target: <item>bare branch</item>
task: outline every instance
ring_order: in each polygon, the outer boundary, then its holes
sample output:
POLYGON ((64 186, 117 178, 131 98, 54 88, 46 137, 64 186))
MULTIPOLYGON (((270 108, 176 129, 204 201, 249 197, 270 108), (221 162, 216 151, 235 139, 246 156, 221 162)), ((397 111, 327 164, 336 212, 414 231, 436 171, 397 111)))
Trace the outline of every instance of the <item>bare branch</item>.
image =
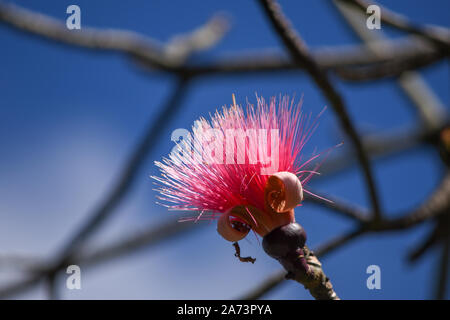
POLYGON ((414 250, 411 251, 408 257, 410 262, 414 262, 421 257, 433 247, 441 242, 445 242, 446 238, 450 236, 450 214, 442 215, 438 216, 435 220, 435 225, 433 229, 428 236, 421 240, 418 244, 414 246, 414 250))
MULTIPOLYGON (((369 221, 360 223, 360 227, 346 234, 339 236, 320 246, 314 252, 315 255, 322 258, 326 255, 341 247, 345 244, 368 232, 381 232, 407 229, 425 221, 432 219, 440 214, 448 214, 450 206, 450 175, 447 175, 441 184, 431 196, 420 208, 402 216, 400 218, 378 222, 369 221)), ((75 256, 70 263, 74 263, 86 265, 94 265, 132 253, 142 248, 154 245, 175 235, 180 235, 186 231, 194 229, 195 224, 190 224, 170 222, 159 227, 151 227, 147 230, 143 232, 121 240, 116 243, 97 249, 89 253, 85 253, 75 256)), ((42 266, 31 269, 33 270, 42 270, 31 278, 12 286, 9 286, 0 290, 0 297, 2 298, 16 294, 29 287, 38 283, 41 278, 46 276, 53 268, 42 266)), ((283 270, 272 275, 259 286, 241 298, 243 299, 258 299, 282 283, 285 278, 286 272, 283 270)))
POLYGON ((376 189, 368 158, 361 141, 348 115, 342 98, 331 83, 326 75, 320 67, 310 55, 304 42, 293 29, 288 21, 284 16, 277 2, 273 0, 261 0, 260 2, 269 19, 288 50, 296 62, 304 66, 307 71, 330 102, 340 121, 342 127, 351 140, 354 146, 367 183, 373 211, 377 217, 380 217, 380 211, 376 189))
POLYGON ((125 166, 117 183, 110 194, 102 205, 90 215, 88 220, 72 238, 67 243, 59 259, 59 264, 64 264, 87 237, 95 230, 109 217, 120 202, 130 190, 130 188, 136 177, 137 173, 147 156, 151 151, 163 131, 163 129, 181 107, 181 103, 187 91, 188 83, 188 79, 180 79, 174 91, 169 100, 165 103, 159 116, 154 120, 152 120, 142 139, 138 145, 125 166))
MULTIPOLYGON (((365 223, 361 223, 358 228, 351 232, 338 237, 319 247, 314 251, 317 256, 322 257, 341 247, 345 244, 368 232, 382 232, 396 230, 403 230, 414 226, 422 222, 430 220, 440 214, 449 214, 450 210, 450 174, 446 176, 440 185, 427 201, 418 209, 406 214, 399 218, 390 220, 373 220, 365 223)), ((259 285, 241 298, 245 300, 252 299, 258 299, 262 297, 282 283, 285 278, 285 271, 280 271, 270 276, 259 285)))
POLYGON ((367 66, 355 67, 338 68, 334 71, 343 79, 349 81, 358 81, 356 82, 375 80, 398 76, 407 71, 418 69, 430 65, 435 62, 439 61, 447 55, 439 53, 431 53, 433 54, 419 56, 411 58, 399 59, 367 66))
MULTIPOLYGON (((435 293, 434 296, 435 299, 443 300, 446 299, 446 293, 448 282, 449 277, 450 259, 450 236, 448 235, 442 242, 440 261, 438 263, 438 269, 436 273, 435 293)), ((447 227, 448 229, 448 224, 447 227)))
MULTIPOLYGON (((371 159, 375 160, 379 160, 394 156, 401 153, 428 142, 441 132, 441 128, 425 130, 419 128, 414 130, 406 129, 397 129, 390 132, 374 134, 371 134, 361 138, 365 149, 368 153, 371 159)), ((350 167, 356 162, 351 152, 343 152, 332 157, 327 161, 323 163, 320 169, 321 175, 315 177, 315 180, 322 179, 350 167)))
MULTIPOLYGON (((400 40, 371 42, 366 30, 355 29, 365 41, 366 45, 324 48, 310 52, 301 38, 291 26, 274 0, 260 0, 268 17, 293 59, 288 59, 279 53, 242 55, 229 59, 220 59, 208 64, 185 64, 189 57, 195 52, 209 48, 219 41, 228 29, 228 21, 222 16, 215 16, 203 26, 184 35, 178 35, 166 44, 161 44, 143 35, 128 31, 85 28, 81 31, 69 31, 59 20, 9 4, 0 3, 0 21, 13 28, 57 42, 88 49, 119 52, 146 67, 175 74, 178 78, 177 87, 158 118, 150 124, 142 140, 128 161, 119 180, 101 206, 92 212, 83 226, 51 261, 20 258, 15 261, 29 274, 28 278, 0 289, 0 297, 7 297, 24 291, 39 283, 46 284, 50 298, 58 298, 56 281, 60 270, 68 263, 94 265, 132 253, 195 229, 193 224, 170 222, 157 227, 152 227, 103 247, 88 251, 80 250, 85 241, 110 217, 121 201, 129 192, 138 171, 166 123, 177 113, 192 77, 208 75, 274 71, 303 70, 312 78, 333 107, 345 132, 352 141, 367 184, 372 205, 371 212, 335 199, 332 203, 313 197, 305 197, 308 202, 326 207, 357 223, 357 228, 351 232, 338 237, 319 247, 316 252, 317 256, 324 256, 363 234, 371 233, 406 230, 426 221, 436 221, 436 227, 430 237, 413 253, 418 256, 439 241, 445 239, 438 277, 440 283, 436 291, 436 297, 444 298, 448 264, 448 223, 450 208, 450 175, 448 171, 440 185, 427 201, 419 208, 393 219, 382 218, 369 161, 372 156, 388 155, 405 150, 420 143, 434 141, 446 120, 439 101, 414 72, 407 71, 429 65, 448 56, 450 45, 449 29, 415 25, 407 19, 383 8, 382 19, 385 23, 421 37, 406 37, 400 40), (386 77, 399 76, 399 82, 408 96, 416 105, 424 121, 425 128, 402 135, 361 139, 357 133, 347 113, 344 101, 328 77, 326 71, 333 71, 344 80, 351 81, 375 80, 386 77)), ((259 298, 279 285, 285 277, 285 272, 277 272, 245 297, 253 299, 259 298)), ((323 167, 326 174, 352 164, 353 154, 335 158, 323 167)), ((323 271, 319 267, 317 275, 320 290, 312 289, 317 297, 337 297, 327 284, 323 271)), ((342 7, 351 2, 355 11, 366 8, 367 4, 364 0, 336 1, 342 7)), ((296 274, 295 278, 307 286, 313 282, 296 274)), ((315 259, 310 265, 321 265, 315 259)), ((308 254, 309 259, 315 258, 314 254, 308 254)))
POLYGON ((309 191, 312 191, 316 195, 320 196, 320 198, 305 193, 305 201, 314 204, 327 208, 341 215, 354 221, 360 222, 364 222, 368 221, 370 213, 365 209, 357 207, 356 205, 349 204, 340 199, 327 195, 322 194, 314 190, 314 191, 309 188, 309 191))
MULTIPOLYGON (((441 126, 447 119, 445 108, 439 99, 427 85, 418 72, 412 71, 408 71, 399 75, 398 80, 398 84, 405 94, 407 98, 411 100, 413 106, 418 113, 423 124, 428 128, 435 128, 441 126)), ((354 7, 350 2, 337 0, 330 1, 339 11, 351 28, 366 45, 369 50, 376 55, 384 55, 377 43, 385 41, 381 31, 375 32, 367 29, 364 22, 365 17, 363 12, 359 9, 354 7)))
POLYGON ((426 220, 445 214, 450 214, 450 173, 447 173, 438 187, 424 204, 415 210, 398 218, 390 219, 386 219, 377 223, 370 223, 370 227, 371 231, 377 231, 400 230, 412 227, 426 220))
MULTIPOLYGON (((141 231, 135 232, 130 236, 125 237, 111 244, 85 252, 79 252, 71 258, 71 260, 67 263, 81 265, 85 267, 95 266, 105 262, 131 254, 143 249, 159 244, 166 240, 173 239, 179 236, 184 235, 188 232, 201 228, 202 224, 186 223, 181 223, 177 221, 170 221, 157 226, 152 226, 145 228, 141 231)), ((41 279, 50 279, 55 274, 62 269, 61 265, 57 271, 54 266, 54 264, 46 262, 42 259, 33 258, 33 263, 27 263, 23 269, 31 275, 27 279, 4 287, 0 289, 0 298, 6 298, 17 294, 39 283, 41 279)), ((24 258, 20 258, 20 260, 29 260, 24 258)), ((47 280, 47 286, 51 283, 47 280)))
POLYGON ((68 263, 84 241, 110 217, 120 202, 128 193, 138 171, 160 135, 163 131, 163 127, 167 124, 181 106, 181 102, 186 94, 188 85, 188 79, 179 79, 177 86, 169 99, 163 107, 161 113, 156 120, 151 122, 143 138, 136 148, 123 170, 118 182, 113 189, 102 205, 88 216, 88 219, 76 233, 68 240, 66 245, 56 257, 55 262, 30 278, 21 283, 14 284, 0 290, 0 297, 15 294, 39 282, 42 276, 46 276, 52 273, 56 273, 68 263))
POLYGON ((223 16, 215 16, 210 21, 200 28, 189 34, 175 38, 165 46, 150 38, 134 32, 110 29, 106 30, 84 27, 82 31, 70 31, 58 20, 45 15, 36 13, 12 4, 0 3, 0 20, 17 29, 59 42, 86 48, 122 52, 151 66, 168 71, 174 71, 183 64, 188 56, 197 51, 206 49, 213 45, 222 38, 228 28, 228 24, 223 16))
POLYGON ((187 233, 199 229, 205 224, 199 223, 180 222, 176 221, 170 221, 158 226, 152 226, 145 228, 141 232, 137 232, 116 242, 88 252, 83 252, 74 257, 74 261, 78 264, 87 266, 92 265, 96 265, 126 255, 134 253, 142 249, 146 249, 150 247, 161 243, 164 241, 186 235, 187 233))
POLYGON ((186 34, 174 36, 164 47, 164 54, 178 62, 178 64, 184 63, 189 56, 196 52, 203 51, 215 46, 225 35, 229 29, 229 22, 225 15, 221 14, 217 14, 210 19, 206 24, 186 34))
MULTIPOLYGON (((381 14, 380 18, 382 22, 403 31, 421 36, 432 42, 443 51, 449 52, 450 48, 450 30, 442 27, 428 26, 421 26, 413 23, 403 16, 377 4, 381 9, 381 14)), ((368 6, 375 3, 362 0, 346 0, 344 1, 357 6, 365 13, 368 6)))
MULTIPOLYGON (((121 52, 131 57, 150 71, 159 70, 188 76, 201 76, 219 74, 284 71, 289 70, 299 70, 303 67, 279 54, 266 54, 254 53, 230 59, 223 59, 209 64, 193 65, 183 65, 188 56, 198 51, 207 49, 217 43, 224 35, 229 27, 228 20, 222 15, 217 15, 213 17, 204 25, 188 34, 176 36, 165 45, 145 36, 131 31, 91 28, 85 27, 81 30, 73 31, 67 30, 62 22, 48 16, 30 11, 11 4, 0 4, 0 20, 10 26, 22 31, 36 35, 48 40, 94 50, 113 51, 121 52)), ((319 66, 324 69, 340 68, 338 74, 345 80, 367 80, 376 79, 383 76, 391 76, 393 72, 385 74, 376 74, 372 71, 368 71, 366 76, 360 76, 361 71, 346 68, 346 66, 362 65, 377 63, 389 63, 394 66, 397 71, 407 68, 425 66, 443 57, 440 53, 426 45, 426 42, 406 37, 401 40, 381 42, 377 44, 378 52, 377 56, 363 46, 347 46, 317 49, 311 54, 319 66), (409 63, 402 62, 405 58, 409 63)))
MULTIPOLYGON (((429 48, 421 41, 407 37, 394 42, 388 41, 381 41, 376 44, 377 55, 365 46, 355 45, 347 46, 324 47, 313 50, 311 55, 320 67, 325 70, 335 71, 338 76, 345 81, 363 81, 376 80, 384 77, 395 76, 404 71, 413 68, 425 67, 446 57, 441 53, 429 48), (383 68, 382 72, 374 70, 379 67, 383 68), (393 70, 387 70, 388 66, 392 66, 393 70), (363 75, 364 68, 369 70, 363 75), (352 68, 352 66, 360 68, 352 68)), ((229 75, 248 73, 291 71, 303 71, 304 67, 277 52, 260 53, 256 52, 245 52, 247 53, 234 54, 227 57, 219 58, 212 62, 199 64, 190 64, 177 71, 194 76, 229 75)))

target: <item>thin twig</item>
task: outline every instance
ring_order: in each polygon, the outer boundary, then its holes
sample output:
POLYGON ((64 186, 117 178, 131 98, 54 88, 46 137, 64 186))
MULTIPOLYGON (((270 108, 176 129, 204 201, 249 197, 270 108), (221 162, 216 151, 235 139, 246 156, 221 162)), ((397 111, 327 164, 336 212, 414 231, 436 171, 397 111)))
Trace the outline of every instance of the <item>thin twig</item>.
POLYGON ((314 192, 309 187, 309 191, 311 191, 316 195, 320 196, 320 198, 315 196, 310 195, 305 193, 304 200, 309 203, 315 204, 326 208, 331 210, 336 213, 341 215, 354 221, 361 222, 365 222, 369 220, 369 212, 362 208, 360 208, 355 205, 349 204, 340 199, 327 195, 321 193, 314 190, 314 192))

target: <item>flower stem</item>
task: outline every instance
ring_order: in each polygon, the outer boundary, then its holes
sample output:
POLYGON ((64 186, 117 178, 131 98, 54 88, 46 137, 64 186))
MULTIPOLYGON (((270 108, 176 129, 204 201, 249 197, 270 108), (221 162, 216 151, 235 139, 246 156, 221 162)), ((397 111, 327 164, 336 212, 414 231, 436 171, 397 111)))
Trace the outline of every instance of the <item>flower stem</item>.
POLYGON ((267 254, 280 262, 280 263, 288 272, 285 279, 291 279, 303 284, 305 288, 309 291, 314 298, 318 300, 340 300, 333 288, 331 282, 322 269, 322 264, 314 254, 305 244, 306 240, 306 234, 303 228, 297 223, 290 223, 290 224, 277 228, 273 230, 263 238, 263 248, 267 254))

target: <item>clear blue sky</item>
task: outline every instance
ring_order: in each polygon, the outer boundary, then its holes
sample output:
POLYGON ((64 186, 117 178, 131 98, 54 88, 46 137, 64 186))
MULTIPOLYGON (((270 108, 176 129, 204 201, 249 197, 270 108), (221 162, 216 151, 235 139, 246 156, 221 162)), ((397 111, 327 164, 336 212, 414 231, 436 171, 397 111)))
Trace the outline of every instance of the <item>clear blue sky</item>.
MULTIPOLYGON (((0 25, 1 52, 0 67, 0 254, 13 253, 41 257, 50 257, 103 198, 112 185, 133 147, 174 87, 174 79, 168 75, 143 73, 119 54, 93 52, 52 43, 17 32, 0 25)), ((243 254, 257 257, 255 265, 238 263, 231 245, 219 236, 212 225, 155 248, 83 272, 82 290, 76 292, 60 289, 64 298, 236 298, 281 267, 267 256, 254 238, 242 244, 243 254)), ((174 35, 197 27, 218 11, 226 12, 232 19, 232 29, 217 47, 196 57, 198 62, 232 53, 269 48, 283 50, 255 1, 190 1, 188 7, 186 1, 42 1, 14 1, 21 5, 65 20, 67 5, 78 4, 82 12, 82 26, 134 30, 164 42, 174 35)), ((179 114, 167 124, 160 140, 141 171, 133 190, 101 232, 89 244, 93 247, 132 233, 146 225, 157 224, 174 215, 155 203, 155 195, 149 175, 158 174, 153 162, 171 151, 170 133, 177 128, 190 128, 194 120, 230 102, 233 91, 240 102, 255 100, 255 92, 267 98, 280 93, 304 95, 304 108, 317 114, 327 102, 310 80, 301 73, 292 72, 228 77, 220 76, 195 80, 179 114)), ((437 261, 433 251, 414 265, 407 264, 406 255, 430 229, 430 224, 399 234, 372 235, 361 238, 323 259, 325 269, 340 296, 349 299, 428 299, 432 290, 431 276, 437 261), (380 265, 382 274, 382 290, 366 289, 366 267, 372 264, 380 265)), ((437 155, 430 148, 422 147, 375 165, 376 181, 380 191, 382 208, 391 216, 398 215, 420 204, 436 186, 443 171, 437 155)), ((347 101, 350 114, 360 132, 375 133, 393 129, 414 127, 417 119, 413 109, 393 80, 363 84, 339 83, 339 89, 347 101)), ((326 0, 314 1, 281 1, 283 8, 311 48, 358 43, 356 39, 326 0)), ((307 230, 311 248, 353 228, 349 222, 315 206, 305 205, 297 211, 297 219, 307 230)), ((449 27, 450 1, 401 0, 381 2, 421 23, 431 23, 449 27)), ((316 189, 363 206, 369 206, 362 176, 356 167, 339 175, 313 183, 316 189)), ((309 144, 309 150, 327 148, 341 141, 342 135, 330 108, 309 144)), ((449 105, 449 82, 448 63, 442 62, 425 69, 421 73, 445 105, 449 105)), ((272 299, 310 299, 309 294, 296 283, 287 282, 266 296, 272 299)), ((15 272, 0 270, 0 282, 18 278, 15 272)), ((45 298, 43 286, 21 297, 45 298)), ((385 33, 395 37, 402 35, 385 29, 385 33)))

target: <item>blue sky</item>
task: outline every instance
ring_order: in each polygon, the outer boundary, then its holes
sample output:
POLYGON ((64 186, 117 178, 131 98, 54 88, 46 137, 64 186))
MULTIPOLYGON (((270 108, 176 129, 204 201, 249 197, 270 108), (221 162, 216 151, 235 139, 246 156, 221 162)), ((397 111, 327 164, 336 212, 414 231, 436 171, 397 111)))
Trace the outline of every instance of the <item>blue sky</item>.
MULTIPOLYGON (((104 197, 113 184, 133 147, 143 133, 149 120, 155 117, 175 86, 175 79, 169 75, 141 72, 120 54, 95 52, 64 46, 26 35, 0 25, 1 52, 0 69, 0 235, 0 255, 10 253, 49 258, 104 197)), ((131 298, 144 299, 167 298, 232 298, 241 295, 280 267, 277 262, 267 257, 255 238, 242 242, 242 251, 257 258, 255 265, 239 263, 233 255, 233 247, 219 236, 213 225, 134 255, 83 272, 82 290, 74 292, 61 288, 62 298, 131 298)), ((283 49, 255 1, 191 1, 188 9, 185 1, 13 1, 23 6, 65 20, 67 5, 76 4, 82 9, 82 26, 133 30, 164 42, 176 34, 196 28, 217 12, 226 12, 232 21, 232 29, 216 47, 195 57, 196 63, 248 50, 283 49)), ((98 235, 88 244, 93 247, 132 233, 146 225, 157 224, 174 215, 155 203, 155 195, 150 175, 158 174, 153 162, 172 150, 170 135, 175 128, 189 128, 195 119, 231 102, 231 93, 235 93, 239 102, 255 101, 255 93, 267 98, 277 94, 304 95, 304 109, 317 114, 327 102, 308 77, 300 72, 210 77, 194 81, 178 115, 166 125, 160 139, 140 172, 132 191, 98 235)), ((432 251, 414 265, 406 263, 406 255, 430 229, 430 224, 406 232, 362 237, 325 258, 324 267, 339 295, 348 299, 427 299, 432 291, 430 276, 436 266, 436 257, 432 251), (380 265, 382 274, 382 290, 368 290, 366 286, 366 267, 372 264, 380 265)), ((420 147, 394 158, 375 163, 374 169, 383 211, 392 216, 409 210, 424 201, 436 186, 443 171, 437 155, 429 147, 420 147)), ((346 101, 351 117, 360 132, 374 133, 415 127, 417 116, 393 79, 362 84, 337 83, 346 101)), ((285 12, 311 48, 359 43, 326 0, 314 1, 281 1, 285 12)), ((320 208, 306 204, 297 211, 297 220, 306 228, 311 248, 353 228, 350 223, 320 208)), ((369 205, 361 172, 355 167, 338 175, 312 183, 315 189, 363 206, 369 205)), ((426 0, 388 2, 389 7, 420 23, 431 23, 449 27, 450 2, 443 0, 426 0)), ((332 110, 328 109, 306 150, 327 148, 341 142, 342 136, 332 110)), ((442 62, 422 70, 421 74, 448 109, 449 103, 449 82, 448 63, 442 62)), ((287 282, 266 296, 271 299, 310 299, 309 294, 296 283, 287 282)), ((15 272, 0 270, 0 281, 9 281, 18 277, 15 272)), ((43 286, 20 297, 45 298, 43 286)), ((402 34, 383 27, 385 34, 398 38, 402 34)))

